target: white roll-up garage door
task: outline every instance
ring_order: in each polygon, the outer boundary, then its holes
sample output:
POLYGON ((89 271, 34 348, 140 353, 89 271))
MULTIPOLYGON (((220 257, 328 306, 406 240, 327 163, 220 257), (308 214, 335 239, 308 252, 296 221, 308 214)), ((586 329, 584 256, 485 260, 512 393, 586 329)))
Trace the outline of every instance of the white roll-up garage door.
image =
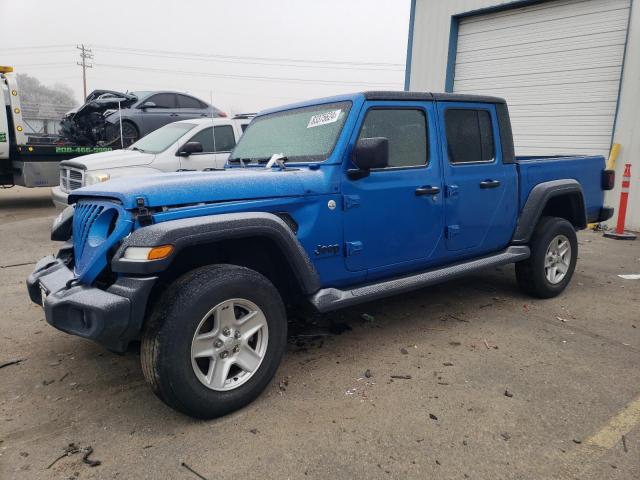
POLYGON ((459 21, 453 91, 461 93, 480 93, 505 97, 508 102, 512 120, 516 153, 520 155, 589 154, 607 154, 612 136, 627 34, 630 0, 558 0, 492 13, 464 17, 459 21))

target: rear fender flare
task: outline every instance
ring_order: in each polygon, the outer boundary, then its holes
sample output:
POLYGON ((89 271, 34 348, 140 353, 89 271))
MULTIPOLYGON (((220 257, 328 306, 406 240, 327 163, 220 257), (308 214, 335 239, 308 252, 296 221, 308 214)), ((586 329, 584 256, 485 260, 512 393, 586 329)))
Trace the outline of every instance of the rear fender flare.
POLYGON ((572 207, 574 217, 579 220, 573 225, 578 229, 586 227, 587 223, 583 191, 580 183, 573 179, 560 179, 541 183, 537 185, 532 189, 522 210, 518 219, 517 226, 514 234, 511 243, 516 245, 528 243, 539 220, 545 208, 550 200, 555 197, 566 195, 571 195, 580 199, 572 207))

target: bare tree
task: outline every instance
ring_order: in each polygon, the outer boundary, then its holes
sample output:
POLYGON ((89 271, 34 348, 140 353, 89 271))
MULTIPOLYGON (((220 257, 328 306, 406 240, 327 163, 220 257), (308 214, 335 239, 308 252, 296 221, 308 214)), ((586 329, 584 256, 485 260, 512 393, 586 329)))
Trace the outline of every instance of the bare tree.
POLYGON ((57 83, 50 87, 43 84, 36 78, 26 74, 18 74, 17 77, 21 92, 23 102, 31 104, 52 105, 58 105, 71 108, 79 104, 74 97, 73 92, 70 87, 63 84, 57 83))

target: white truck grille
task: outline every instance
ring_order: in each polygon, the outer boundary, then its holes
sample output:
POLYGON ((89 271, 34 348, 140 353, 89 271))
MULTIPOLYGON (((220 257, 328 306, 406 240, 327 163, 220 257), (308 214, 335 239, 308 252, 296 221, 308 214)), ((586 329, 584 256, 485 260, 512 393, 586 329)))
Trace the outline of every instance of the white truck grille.
POLYGON ((67 192, 80 188, 84 185, 84 170, 75 168, 67 167, 62 167, 60 170, 60 187, 62 191, 67 192))

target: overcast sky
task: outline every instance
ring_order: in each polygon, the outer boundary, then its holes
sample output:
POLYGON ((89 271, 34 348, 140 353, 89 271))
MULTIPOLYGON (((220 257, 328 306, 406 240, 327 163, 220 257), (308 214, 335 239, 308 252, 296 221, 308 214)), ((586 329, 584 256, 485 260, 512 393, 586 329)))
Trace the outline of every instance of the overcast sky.
POLYGON ((73 88, 79 101, 82 96, 81 69, 76 64, 80 56, 74 45, 83 43, 93 49, 93 68, 88 71, 88 90, 109 89, 122 91, 171 89, 191 93, 231 113, 253 111, 302 99, 367 89, 402 89, 403 85, 409 16, 410 0, 184 0, 122 1, 99 2, 88 0, 0 0, 0 65, 14 65, 17 72, 32 74, 46 84, 63 83, 73 88))

